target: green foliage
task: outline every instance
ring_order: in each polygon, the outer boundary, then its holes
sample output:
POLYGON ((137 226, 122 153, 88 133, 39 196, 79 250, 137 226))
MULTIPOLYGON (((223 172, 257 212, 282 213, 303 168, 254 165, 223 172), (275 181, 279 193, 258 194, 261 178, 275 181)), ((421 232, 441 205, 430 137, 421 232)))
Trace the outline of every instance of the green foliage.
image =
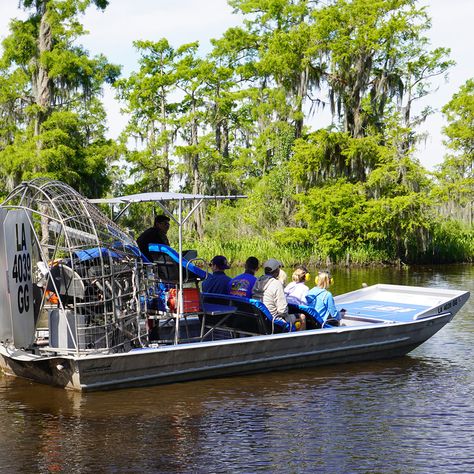
POLYGON ((128 159, 139 188, 156 187, 177 177, 184 191, 208 193, 249 193, 246 202, 229 205, 208 205, 206 215, 199 213, 189 233, 202 238, 204 228, 213 241, 261 238, 273 242, 335 261, 375 259, 416 261, 425 251, 431 235, 429 217, 434 213, 428 197, 431 187, 427 173, 411 155, 415 136, 411 126, 411 103, 429 92, 429 77, 442 73, 450 64, 442 47, 429 52, 427 40, 422 35, 430 23, 423 8, 417 9, 415 1, 338 0, 324 5, 284 0, 232 0, 230 5, 247 17, 242 27, 231 28, 219 39, 213 41, 214 49, 207 58, 199 57, 196 43, 173 48, 165 41, 136 43, 142 53, 140 71, 118 85, 132 118, 128 131, 137 136, 145 146, 128 154, 128 159), (313 99, 322 85, 329 88, 333 112, 342 121, 331 129, 306 133, 304 124, 317 101, 313 99))
POLYGON ((408 263, 416 262, 418 257, 426 251, 426 244, 432 220, 430 201, 424 193, 411 193, 406 195, 370 200, 365 218, 365 229, 368 242, 373 242, 376 247, 386 249, 393 260, 400 259, 408 263))
MULTIPOLYGON (((424 8, 417 8, 417 0, 336 0, 312 12, 314 23, 312 34, 313 40, 318 46, 320 56, 324 61, 320 64, 325 71, 330 92, 331 106, 341 121, 343 130, 355 138, 375 134, 384 134, 387 115, 395 105, 402 111, 405 124, 411 124, 411 109, 413 101, 426 95, 429 90, 429 78, 445 72, 452 62, 444 60, 449 51, 439 48, 434 51, 426 50, 430 42, 422 35, 429 27, 429 19, 424 8)), ((407 149, 411 144, 409 139, 402 145, 407 149)))
POLYGON ((85 32, 78 18, 91 3, 102 9, 109 3, 104 0, 46 0, 41 2, 24 1, 20 4, 30 13, 25 21, 13 20, 10 25, 10 34, 2 43, 3 49, 0 61, 0 170, 3 187, 10 189, 22 180, 41 175, 63 180, 88 195, 100 196, 109 185, 108 166, 118 153, 116 145, 105 139, 105 111, 99 99, 104 82, 113 82, 120 72, 119 67, 111 64, 102 56, 91 58, 85 50, 74 42, 85 32))
POLYGON ((393 261, 393 257, 387 249, 379 248, 370 243, 360 243, 347 248, 345 251, 344 260, 337 261, 341 264, 363 266, 366 265, 383 265, 393 261))
POLYGON ((370 174, 366 184, 366 188, 371 195, 376 198, 402 196, 423 191, 429 191, 430 185, 426 170, 408 156, 406 156, 399 160, 395 157, 383 163, 370 174))
POLYGON ((319 263, 320 259, 315 250, 299 246, 288 246, 282 247, 279 242, 274 241, 271 239, 255 236, 249 239, 236 240, 228 238, 224 240, 212 240, 207 238, 191 242, 191 246, 198 251, 198 255, 209 261, 214 255, 225 255, 233 266, 238 265, 242 265, 249 256, 255 256, 262 262, 270 258, 277 258, 284 263, 285 266, 291 266, 304 263, 319 263))
POLYGON ((116 82, 117 97, 123 101, 126 106, 124 110, 130 114, 130 119, 123 135, 123 140, 126 144, 131 138, 135 138, 137 146, 127 154, 127 159, 131 165, 131 172, 139 189, 146 190, 158 190, 168 191, 173 170, 173 164, 170 157, 178 125, 176 114, 178 103, 170 98, 177 88, 177 63, 183 55, 187 54, 188 49, 183 47, 175 50, 165 38, 155 43, 150 41, 136 41, 134 44, 140 55, 139 64, 141 69, 136 73, 132 73, 128 79, 122 79, 116 82))
POLYGON ((279 243, 282 247, 299 247, 297 246, 308 248, 314 245, 315 238, 311 230, 306 228, 298 227, 286 227, 282 230, 275 232, 274 237, 275 241, 279 243))
POLYGON ((361 219, 365 209, 365 197, 363 188, 360 183, 354 184, 347 182, 344 178, 324 186, 313 188, 306 194, 299 196, 300 206, 297 215, 306 225, 312 236, 313 245, 321 250, 323 255, 328 256, 331 260, 335 261, 341 258, 347 246, 353 242, 358 242, 361 237, 362 225, 361 219))
POLYGON ((448 125, 443 129, 448 139, 444 142, 452 152, 447 155, 438 169, 436 176, 440 185, 436 192, 437 199, 445 203, 452 203, 458 207, 457 214, 465 215, 461 208, 469 207, 470 212, 467 217, 468 222, 472 224, 473 215, 472 204, 474 200, 474 79, 469 79, 460 89, 443 109, 448 125))
POLYGON ((343 177, 351 182, 365 182, 368 174, 382 162, 385 150, 380 144, 378 136, 351 138, 348 133, 325 130, 318 130, 295 142, 294 153, 290 161, 290 171, 299 185, 304 189, 322 185, 328 180, 343 177))
POLYGON ((18 135, 16 141, 0 152, 0 156, 4 158, 2 168, 6 175, 28 180, 40 176, 46 176, 66 182, 84 194, 91 197, 101 196, 110 184, 107 164, 116 158, 117 148, 111 140, 100 139, 95 141, 88 141, 82 128, 82 124, 78 116, 71 112, 53 112, 43 125, 41 134, 37 137, 28 137, 28 134, 18 135), (42 145, 39 151, 37 145, 39 141, 42 145))
POLYGON ((247 200, 242 205, 242 214, 246 223, 262 233, 271 233, 273 230, 281 228, 292 223, 295 209, 294 191, 290 175, 288 173, 286 166, 283 165, 274 169, 258 181, 251 191, 247 200))
POLYGON ((370 253, 375 259, 416 261, 424 254, 430 237, 432 208, 428 195, 430 188, 426 171, 408 155, 398 159, 398 150, 388 142, 385 146, 379 145, 377 136, 354 138, 345 133, 320 130, 297 142, 294 154, 290 162, 290 170, 304 193, 300 194, 298 211, 295 218, 302 221, 307 229, 306 235, 313 235, 313 245, 320 249, 323 255, 334 261, 347 261, 357 254, 357 259, 363 261, 370 253))
POLYGON ((433 237, 425 257, 430 262, 444 263, 467 262, 474 262, 474 229, 464 225, 458 221, 450 219, 444 220, 439 220, 434 228, 433 237))
POLYGON ((474 79, 469 79, 452 98, 450 102, 443 107, 443 111, 449 124, 443 129, 448 138, 447 145, 454 151, 464 155, 471 160, 470 167, 472 170, 472 162, 474 154, 474 129, 473 125, 474 119, 474 79))
MULTIPOLYGON (((0 61, 0 195, 23 179, 44 175, 67 182, 88 196, 174 189, 199 194, 247 194, 249 199, 228 203, 208 201, 186 224, 185 235, 206 259, 222 253, 235 263, 254 255, 262 260, 275 256, 288 264, 354 264, 472 260, 473 183, 473 80, 469 80, 443 109, 448 123, 445 131, 451 152, 436 174, 438 187, 414 156, 418 125, 432 111, 429 107, 414 115, 413 103, 431 92, 430 78, 445 73, 451 65, 446 48, 431 48, 425 34, 430 22, 425 9, 415 0, 333 0, 321 3, 304 0, 229 0, 231 7, 246 18, 241 26, 233 27, 212 42, 213 50, 206 56, 201 55, 197 41, 173 47, 165 37, 157 41, 143 40, 134 43, 139 55, 138 70, 119 80, 120 69, 101 56, 92 57, 76 42, 85 32, 78 18, 92 3, 104 10, 108 0, 23 0, 19 4, 30 13, 26 21, 12 20, 0 61), (105 139, 105 112, 99 98, 103 84, 112 82, 129 120, 118 143, 105 139), (328 129, 310 130, 309 122, 326 102, 330 105, 334 123, 328 129), (464 220, 466 227, 451 219, 438 219, 438 213, 464 220)), ((152 224, 154 206, 128 210, 125 223, 137 233, 152 224)), ((171 228, 171 240, 177 240, 176 229, 171 228)))

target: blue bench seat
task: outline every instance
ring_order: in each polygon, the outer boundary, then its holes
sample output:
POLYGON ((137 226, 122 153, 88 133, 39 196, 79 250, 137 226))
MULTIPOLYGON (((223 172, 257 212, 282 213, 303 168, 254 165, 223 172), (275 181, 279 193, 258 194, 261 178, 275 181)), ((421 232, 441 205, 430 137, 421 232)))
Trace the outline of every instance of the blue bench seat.
POLYGON ((273 318, 266 306, 260 300, 246 298, 232 295, 227 295, 208 293, 202 293, 204 305, 209 304, 216 304, 220 306, 233 306, 235 309, 231 316, 206 315, 206 324, 217 326, 250 334, 269 334, 287 332, 295 331, 294 325, 292 325, 280 317, 273 318))

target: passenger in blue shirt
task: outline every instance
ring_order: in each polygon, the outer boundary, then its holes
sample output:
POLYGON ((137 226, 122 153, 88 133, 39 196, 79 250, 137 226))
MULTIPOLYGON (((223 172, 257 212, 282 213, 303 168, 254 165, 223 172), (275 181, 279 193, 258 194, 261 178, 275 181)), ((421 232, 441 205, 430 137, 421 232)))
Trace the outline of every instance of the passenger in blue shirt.
POLYGON ((319 272, 316 278, 316 286, 309 291, 306 296, 307 305, 315 308, 325 322, 331 320, 330 325, 339 326, 341 319, 344 315, 345 310, 338 311, 332 294, 328 289, 332 281, 332 279, 329 272, 325 271, 326 272, 319 272))
POLYGON ((228 294, 229 288, 228 289, 231 278, 225 274, 224 270, 231 268, 228 264, 226 257, 218 255, 211 260, 210 265, 212 270, 212 274, 209 274, 207 278, 202 282, 202 291, 208 293, 224 294, 228 294))
POLYGON ((252 290, 257 279, 255 275, 259 267, 259 260, 255 257, 249 257, 245 263, 245 272, 235 277, 229 282, 229 286, 228 288, 229 294, 242 297, 251 298, 252 296, 252 290))

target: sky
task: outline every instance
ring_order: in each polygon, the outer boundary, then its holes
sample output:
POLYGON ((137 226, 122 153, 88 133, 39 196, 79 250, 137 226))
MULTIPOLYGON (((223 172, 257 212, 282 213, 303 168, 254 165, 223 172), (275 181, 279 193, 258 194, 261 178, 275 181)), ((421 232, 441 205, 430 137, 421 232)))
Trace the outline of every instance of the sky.
MULTIPOLYGON (((210 49, 210 38, 219 38, 227 28, 241 24, 243 18, 234 14, 225 0, 111 0, 104 13, 91 6, 81 20, 90 34, 80 40, 92 55, 102 53, 113 63, 122 65, 122 72, 124 76, 137 69, 137 55, 132 43, 137 39, 156 41, 164 37, 174 46, 194 41, 199 41, 203 52, 210 49)), ((474 17, 474 0, 420 0, 419 4, 427 6, 429 15, 432 19, 432 28, 428 34, 432 47, 446 47, 451 49, 451 59, 456 60, 456 65, 450 70, 448 82, 441 78, 435 80, 436 91, 417 106, 422 107, 428 105, 437 110, 418 130, 427 134, 426 140, 418 146, 416 155, 425 167, 432 170, 441 163, 446 152, 442 142, 442 128, 445 124, 440 110, 469 78, 474 76, 474 63, 472 51, 472 21, 474 17)), ((108 87, 104 92, 104 102, 108 115, 109 137, 116 138, 126 123, 126 117, 120 114, 120 105, 115 101, 113 91, 108 87)), ((19 0, 0 0, 0 40, 8 34, 8 21, 14 17, 21 18, 24 13, 17 8, 19 0)))

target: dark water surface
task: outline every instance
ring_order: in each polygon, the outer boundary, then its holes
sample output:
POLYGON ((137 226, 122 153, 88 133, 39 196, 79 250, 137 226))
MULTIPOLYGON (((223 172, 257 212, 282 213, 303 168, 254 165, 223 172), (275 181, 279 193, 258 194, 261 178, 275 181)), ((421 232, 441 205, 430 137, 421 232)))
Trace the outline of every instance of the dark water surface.
MULTIPOLYGON (((435 336, 406 357, 389 360, 195 382, 149 388, 86 394, 70 392, 0 375, 0 473, 68 472, 91 473, 97 472, 222 473, 233 472, 336 473, 474 473, 474 298, 470 299, 454 320, 435 336)), ((474 290, 474 269, 473 265, 415 269, 400 271, 392 269, 366 269, 335 272, 334 294, 358 288, 363 281, 371 284, 379 282, 474 290)))

